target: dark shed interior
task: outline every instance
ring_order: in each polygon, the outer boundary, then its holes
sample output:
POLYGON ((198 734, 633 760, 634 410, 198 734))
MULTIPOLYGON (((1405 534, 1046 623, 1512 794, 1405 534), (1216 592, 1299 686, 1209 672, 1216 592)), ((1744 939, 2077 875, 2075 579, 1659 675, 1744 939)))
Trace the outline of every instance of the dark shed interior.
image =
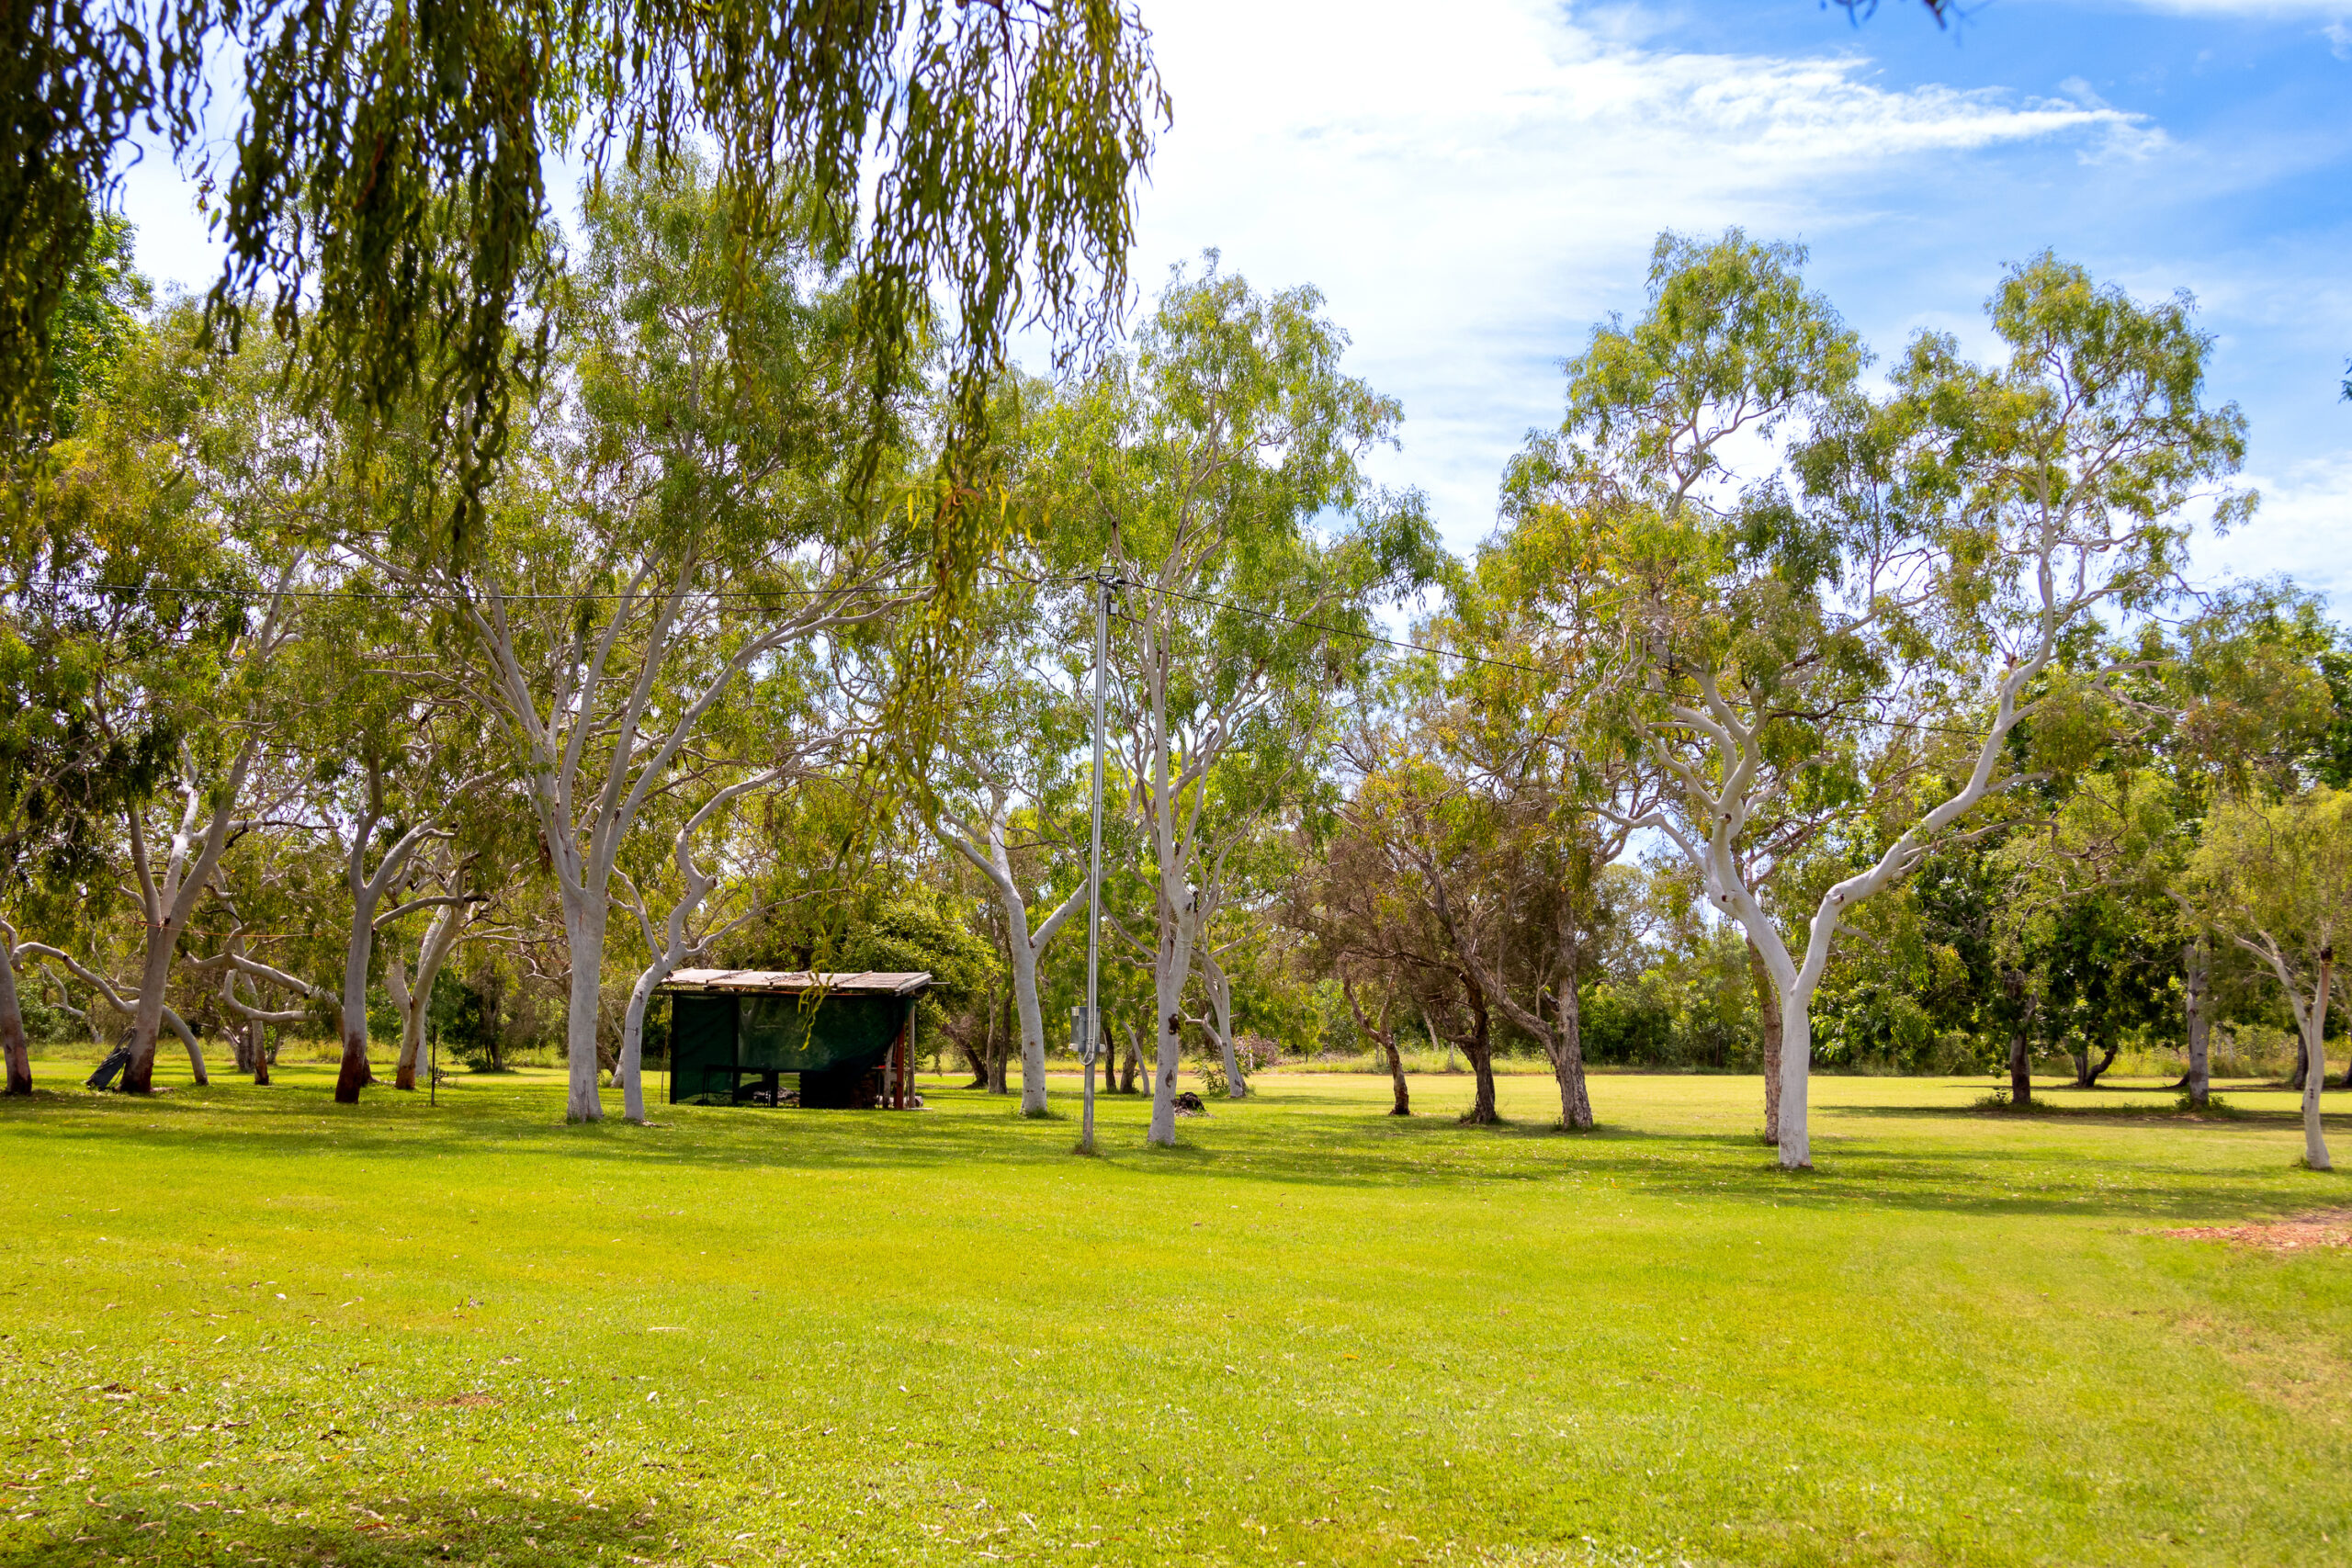
POLYGON ((916 1000, 932 982, 929 973, 875 972, 833 973, 681 970, 663 987, 671 998, 671 1103, 717 1097, 734 1103, 793 1103, 783 1079, 793 1076, 798 1105, 820 1110, 906 1105, 911 1101, 912 1025, 916 1000))

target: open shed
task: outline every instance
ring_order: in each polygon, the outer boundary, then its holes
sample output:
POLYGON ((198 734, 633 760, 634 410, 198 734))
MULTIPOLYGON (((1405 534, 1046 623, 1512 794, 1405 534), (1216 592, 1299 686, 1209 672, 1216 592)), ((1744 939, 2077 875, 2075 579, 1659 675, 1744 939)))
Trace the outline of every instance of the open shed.
POLYGON ((928 972, 787 972, 684 969, 673 973, 662 989, 670 996, 670 1100, 672 1103, 719 1095, 730 1102, 785 1103, 784 1076, 796 1077, 798 1104, 809 1108, 911 1107, 915 1002, 933 982, 928 972))

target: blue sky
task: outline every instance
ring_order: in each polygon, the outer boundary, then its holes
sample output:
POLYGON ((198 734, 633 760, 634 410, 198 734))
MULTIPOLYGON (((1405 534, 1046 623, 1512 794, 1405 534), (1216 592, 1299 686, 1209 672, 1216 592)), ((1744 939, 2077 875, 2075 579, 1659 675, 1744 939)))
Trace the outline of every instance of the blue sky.
MULTIPOLYGON (((1544 0, 1456 0, 1447 6, 1293 0, 1142 0, 1178 109, 1141 204, 1136 277, 1148 288, 1207 245, 1261 288, 1312 281, 1356 343, 1351 367, 1405 404, 1404 448, 1380 461, 1382 477, 1427 490, 1449 541, 1464 548, 1489 530, 1499 468, 1528 429, 1557 418, 1560 360, 1610 311, 1638 309, 1648 245, 1662 227, 1710 233, 1730 224, 1811 247, 1809 272, 1884 358, 1920 326, 1951 330, 1989 354, 1980 306, 2005 265, 2048 247, 2144 296, 2189 289, 2217 342, 2213 390, 2246 409, 2254 434, 2245 479, 2266 496, 2256 523, 2198 557, 2202 576, 2290 571, 2352 614, 2352 405, 2338 400, 2352 318, 2352 0, 2273 5, 2213 0, 1981 0, 1958 28, 1940 32, 1910 0, 1890 0, 1860 28, 1814 0, 1565 6, 1544 0)), ((201 285, 213 263, 177 176, 152 163, 129 186, 143 265, 157 276, 201 285)))
POLYGON ((2267 497, 2256 524, 2199 558, 2208 573, 2290 571, 2352 610, 2352 406, 2337 400, 2352 326, 2352 6, 1987 0, 1951 32, 1900 0, 1858 28, 1809 0, 1647 6, 1463 0, 1446 7, 1188 0, 1150 9, 1178 111, 1143 207, 1142 279, 1209 243, 1259 285, 1315 281, 1355 341, 1354 368, 1405 402, 1405 447, 1383 471, 1429 490, 1449 539, 1464 547, 1488 531, 1499 467, 1528 428, 1557 419, 1560 359, 1609 311, 1638 310, 1648 246, 1660 228, 1712 232, 1730 224, 1811 247, 1809 273, 1885 358, 1922 325, 1951 330, 1989 355, 1981 307, 2005 265, 2048 247, 2144 296, 2190 289, 2217 341, 2213 387, 2248 411, 2254 437, 2246 476, 2267 497))

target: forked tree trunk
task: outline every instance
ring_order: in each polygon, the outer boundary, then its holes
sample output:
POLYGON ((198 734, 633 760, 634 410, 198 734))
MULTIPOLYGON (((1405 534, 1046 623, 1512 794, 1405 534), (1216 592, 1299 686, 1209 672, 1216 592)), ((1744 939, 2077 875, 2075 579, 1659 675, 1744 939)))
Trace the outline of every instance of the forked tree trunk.
POLYGON ((258 1020, 248 1021, 247 1028, 252 1056, 252 1077, 254 1085, 266 1087, 271 1084, 271 1065, 267 1036, 267 1025, 258 1020))
MULTIPOLYGON (((1141 1036, 1131 1028, 1124 1066, 1120 1069, 1119 1093, 1132 1095, 1139 1092, 1137 1082, 1141 1068, 1141 1036)), ((1106 1012, 1105 1022, 1106 1037, 1110 1026, 1106 1012)))
POLYGON ((2095 1066, 2091 1060, 2092 1043, 2088 1039, 2078 1036, 2080 1043, 2072 1053, 2076 1067, 2075 1088, 2086 1089, 2095 1088, 2100 1076, 2111 1066, 2120 1048, 2112 1042, 2104 1047, 2101 1058, 2095 1066))
MULTIPOLYGON (((932 832, 989 879, 1005 922, 1011 988, 1011 1018, 1017 1026, 1017 1036, 1008 1027, 1008 1052, 1016 1038, 1022 1064, 1022 1114, 1043 1117, 1049 1111, 1045 1023, 1039 998, 1037 971, 1040 958, 1083 901, 1084 883, 1033 930, 1030 908, 1015 875, 1007 839, 1008 793, 994 792, 985 821, 932 820, 932 832)), ((1004 1092, 1005 1067, 982 1075, 998 1086, 993 1091, 1004 1092)))
POLYGON ((1781 1017, 1768 969, 1752 938, 1746 942, 1758 1012, 1765 1093, 1765 1137, 1768 1144, 1778 1145, 1779 1139, 1782 1031, 1781 1017))

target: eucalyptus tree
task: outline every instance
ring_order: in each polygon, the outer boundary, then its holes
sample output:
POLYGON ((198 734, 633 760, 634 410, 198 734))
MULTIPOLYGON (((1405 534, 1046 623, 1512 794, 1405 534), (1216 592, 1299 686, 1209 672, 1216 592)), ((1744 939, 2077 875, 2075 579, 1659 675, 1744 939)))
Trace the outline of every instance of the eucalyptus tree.
POLYGON ((468 688, 498 728, 538 827, 560 899, 569 960, 569 1116, 598 1119, 597 1014, 616 864, 649 801, 697 777, 701 737, 782 649, 842 637, 915 601, 916 565, 932 555, 933 513, 866 495, 858 484, 858 305, 800 229, 769 233, 748 273, 729 262, 731 206, 693 165, 665 178, 614 182, 586 202, 586 254, 567 321, 567 378, 534 432, 532 469, 503 492, 478 554, 381 551, 377 561, 431 592, 473 654, 468 688))
POLYGON ((282 1030, 313 1022, 320 1011, 338 1011, 341 998, 299 974, 332 966, 332 933, 338 923, 334 894, 341 890, 342 868, 320 856, 314 838, 306 832, 262 831, 242 835, 235 854, 224 858, 213 872, 210 915, 226 925, 197 935, 211 937, 212 953, 190 960, 186 967, 198 976, 217 975, 220 1009, 242 1034, 235 1052, 239 1068, 250 1071, 256 1086, 272 1082, 267 1031, 274 1024, 282 1030))
MULTIPOLYGON (((1721 854, 1767 924, 1822 840, 1849 823, 1865 792, 1852 713, 1871 704, 1881 671, 1864 636, 1818 615, 1819 540, 1779 537, 1741 519, 1790 520, 1784 496, 1770 478, 1741 487, 1734 458, 1848 403, 1866 356, 1857 338, 1798 277, 1802 248, 1755 243, 1735 229, 1712 244, 1662 234, 1651 256, 1648 309, 1637 322, 1597 328, 1586 355, 1569 362, 1569 414, 1557 434, 1532 438, 1504 477, 1501 528, 1481 553, 1464 608, 1464 629, 1528 673, 1495 670, 1488 685, 1523 685, 1540 730, 1577 742, 1573 761, 1596 812, 1623 829, 1657 829, 1670 813, 1705 825, 1711 812, 1698 802, 1679 812, 1663 750, 1697 738, 1675 727, 1673 704, 1661 715, 1645 669, 1686 657, 1642 613, 1705 616, 1718 654, 1778 655, 1791 690, 1758 687, 1758 697, 1781 701, 1778 728, 1748 756, 1741 830, 1724 834, 1721 854), (1688 540, 1652 536, 1679 528, 1713 548, 1703 565, 1681 559, 1688 540), (1687 577, 1655 590, 1645 579, 1661 572, 1687 577)), ((1764 1030, 1766 1137, 1779 1143, 1784 1019, 1762 948, 1753 955, 1764 1030)))
MULTIPOLYGON (((448 476, 445 513, 462 540, 482 521, 482 499, 508 446, 516 389, 545 366, 564 290, 560 249, 548 243, 547 168, 578 158, 598 176, 713 152, 738 279, 759 273, 787 183, 812 195, 856 256, 862 339, 882 399, 916 353, 935 283, 954 306, 945 337, 958 433, 979 429, 986 389, 1016 319, 1099 324, 1124 298, 1135 181, 1168 110, 1139 18, 1112 0, 1023 0, 782 9, 748 0, 548 0, 334 9, 282 0, 96 0, 8 9, 0 90, 0 425, 14 434, 30 423, 51 376, 59 295, 123 170, 133 136, 154 133, 202 184, 225 264, 206 304, 208 332, 232 344, 252 313, 291 344, 305 403, 364 423, 432 395, 433 472, 448 476)), ((722 310, 757 312, 757 288, 719 297, 722 310)))
POLYGON ((418 646, 411 608, 375 572, 345 570, 333 592, 313 596, 300 607, 305 631, 288 659, 289 723, 300 727, 309 775, 303 785, 307 828, 334 857, 343 904, 339 987, 334 987, 342 1053, 335 1092, 337 1103, 357 1103, 362 1088, 375 1080, 369 1055, 368 991, 377 963, 378 932, 416 912, 447 909, 459 894, 434 891, 405 897, 420 853, 454 834, 448 821, 497 770, 481 744, 476 717, 446 682, 419 679, 435 650, 418 646))
POLYGON ((2115 719, 2118 670, 2097 659, 2098 616, 2146 611, 2170 591, 2200 503, 2226 528, 2245 503, 2211 488, 2240 461, 2245 423, 2235 408, 2203 404, 2208 339, 2194 329, 2186 299, 2143 305, 2047 254, 2009 272, 1987 309, 2010 359, 1992 369, 1965 363, 1949 335, 1921 333, 1894 369, 1892 396, 1871 404, 1853 390, 1861 351, 1822 299, 1803 290, 1795 249, 1755 244, 1735 231, 1712 245, 1665 238, 1654 256, 1648 310, 1633 326, 1606 325, 1569 367, 1569 416, 1557 440, 1544 445, 1541 512, 1558 535, 1591 629, 1594 666, 1623 751, 1645 761, 1667 791, 1661 808, 1624 818, 1662 834, 1699 874, 1710 900, 1753 939, 1773 980, 1784 1033, 1779 1157, 1790 1168, 1811 1164, 1805 1104, 1811 1001, 1844 917, 1956 838, 1983 804, 2028 781, 2066 778, 2095 755, 2115 719), (1745 874, 1740 846, 1806 792, 1848 800, 1856 863, 1829 882, 1791 942, 1745 874), (1732 464, 1742 439, 1754 448, 1777 436, 1801 487, 1792 497, 1770 469, 1743 477, 1732 464))
POLYGON ((278 660, 299 633, 298 598, 321 583, 313 543, 346 499, 331 481, 337 438, 300 419, 282 393, 281 365, 266 351, 220 359, 197 347, 192 313, 183 308, 143 334, 116 367, 102 400, 79 412, 79 434, 62 450, 42 492, 48 546, 39 578, 51 624, 74 623, 79 637, 119 639, 85 649, 86 675, 73 698, 107 747, 160 753, 153 806, 144 790, 119 798, 125 881, 143 933, 139 978, 128 990, 134 1021, 123 1089, 145 1093, 175 961, 224 852, 268 804, 248 798, 277 741, 284 708, 278 660))
POLYGON ((1547 592, 1557 580, 1549 561, 1530 558, 1529 537, 1507 531, 1482 549, 1471 570, 1455 575, 1449 612, 1423 628, 1422 637, 1443 644, 1447 656, 1424 660, 1417 671, 1406 729, 1438 792, 1409 850, 1470 976, 1490 1009, 1544 1048, 1560 1089, 1563 1129, 1577 1131, 1594 1125, 1586 1078, 1579 990, 1618 921, 1609 869, 1625 854, 1640 818, 1657 805, 1655 783, 1614 753, 1584 705, 1578 629, 1547 614, 1547 592))
POLYGON ((1113 662, 1128 805, 1143 826, 1151 860, 1156 1055, 1151 1143, 1173 1143, 1173 1091, 1200 922, 1199 895, 1224 843, 1245 838, 1306 788, 1334 740, 1339 699, 1370 667, 1373 604, 1426 580, 1432 546, 1419 495, 1384 495, 1367 482, 1360 464, 1375 446, 1393 440, 1398 406, 1339 369, 1347 336, 1319 314, 1320 296, 1306 287, 1263 297, 1216 267, 1214 255, 1203 276, 1174 276, 1129 355, 1111 359, 1050 413, 1039 443, 1045 484, 1058 508, 1053 544, 1064 572, 1102 571, 1115 580, 1113 662), (1249 792, 1211 787, 1219 767, 1248 757, 1249 792), (1326 513, 1347 520, 1337 531, 1317 525, 1326 513))
POLYGON ((2306 1163, 2313 1169, 2331 1168, 2320 1110, 2326 1076, 2324 1036, 2333 982, 2335 937, 2352 929, 2352 793, 2319 785, 2303 794, 2267 806, 2233 796, 2213 811, 2191 865, 2192 883, 2216 925, 2274 976, 2294 1018, 2304 1065, 2301 1104, 2306 1163))
MULTIPOLYGON (((0 583, 0 908, 22 916, 47 893, 107 880, 123 816, 153 795, 174 763, 185 714, 168 702, 142 704, 134 716, 119 711, 122 673, 142 668, 170 685, 170 669, 228 637, 228 563, 169 457, 190 434, 188 384, 199 379, 170 334, 157 335, 142 318, 151 295, 130 262, 128 225, 102 223, 59 276, 62 287, 46 327, 53 349, 36 400, 1 455, 9 470, 12 513, 0 583), (126 581, 151 592, 124 593, 108 586, 126 581)), ((0 1047, 10 1093, 29 1093, 32 1080, 13 959, 15 931, 0 920, 0 1047)), ((44 933, 58 938, 53 908, 42 908, 44 933)))
POLYGON ((967 637, 951 702, 931 730, 933 750, 910 791, 913 808, 927 831, 981 878, 999 909, 1022 1066, 1022 1113, 1035 1117, 1047 1111, 1045 1018, 1040 998, 1040 967, 1051 946, 1087 901, 1088 677, 1078 652, 1093 630, 1091 594, 1038 582, 1043 562, 1025 549, 1010 557, 995 583, 981 588, 967 608, 967 637))

